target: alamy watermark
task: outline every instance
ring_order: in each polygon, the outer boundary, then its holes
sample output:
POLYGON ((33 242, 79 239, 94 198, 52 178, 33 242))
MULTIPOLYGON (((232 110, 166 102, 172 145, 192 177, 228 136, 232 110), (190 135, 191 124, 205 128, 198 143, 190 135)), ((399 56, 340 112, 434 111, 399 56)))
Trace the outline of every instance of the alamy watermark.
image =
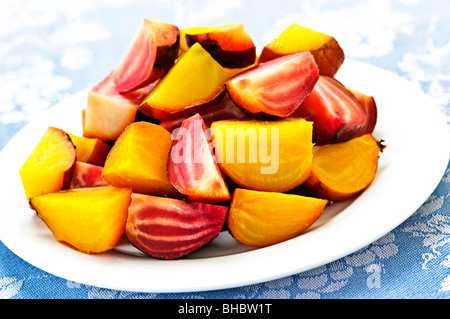
POLYGON ((365 270, 369 275, 366 280, 366 284, 369 289, 377 288, 381 288, 381 278, 382 266, 378 264, 372 264, 368 266, 367 266, 365 270))
POLYGON ((204 145, 207 145, 213 152, 216 163, 258 163, 261 165, 260 170, 260 174, 275 174, 279 168, 279 128, 273 127, 268 128, 264 127, 259 128, 249 127, 245 129, 241 127, 226 127, 224 137, 222 130, 208 128, 204 131, 202 121, 195 119, 193 129, 187 129, 183 127, 175 129, 172 133, 172 138, 174 142, 170 156, 174 163, 185 163, 200 164, 210 160, 209 151, 204 149, 204 145), (205 144, 205 135, 207 139, 205 144))

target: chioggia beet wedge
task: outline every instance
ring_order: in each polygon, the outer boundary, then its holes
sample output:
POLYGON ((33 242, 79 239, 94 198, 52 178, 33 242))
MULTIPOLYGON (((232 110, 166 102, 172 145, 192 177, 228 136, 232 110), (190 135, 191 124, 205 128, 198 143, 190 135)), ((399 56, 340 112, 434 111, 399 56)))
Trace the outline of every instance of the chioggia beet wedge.
POLYGON ((331 36, 296 24, 292 24, 286 29, 275 39, 264 47, 259 57, 259 62, 262 63, 286 55, 301 52, 309 51, 314 57, 319 69, 320 75, 334 76, 344 62, 345 56, 343 51, 336 39, 331 36))
POLYGON ((35 196, 53 192, 68 188, 73 174, 74 167, 76 160, 76 150, 68 135, 63 130, 53 127, 48 127, 38 144, 35 147, 23 165, 20 170, 20 175, 26 196, 28 201, 35 196))
POLYGON ((143 252, 152 257, 160 259, 175 259, 189 254, 205 245, 215 238, 221 231, 225 223, 228 207, 214 204, 194 202, 188 202, 183 200, 139 194, 132 194, 132 202, 129 208, 128 217, 126 227, 126 235, 131 244, 143 252))
POLYGON ((144 114, 150 117, 161 121, 180 117, 186 115, 192 115, 198 112, 198 108, 213 104, 220 100, 223 96, 225 92, 224 82, 229 78, 228 72, 216 61, 211 56, 199 43, 195 43, 187 52, 183 54, 180 58, 164 77, 157 83, 155 87, 146 97, 140 105, 139 110, 144 114))
POLYGON ((209 52, 213 58, 226 68, 241 68, 254 64, 256 57, 256 48, 251 38, 242 23, 234 23, 229 25, 209 27, 197 27, 186 29, 184 31, 185 38, 187 47, 191 47, 195 43, 200 43, 205 50, 209 52))
POLYGON ((232 202, 229 211, 227 223, 228 229, 230 233, 236 240, 245 245, 257 247, 264 247, 276 244, 294 238, 311 226, 320 216, 328 203, 327 200, 291 194, 272 192, 263 192, 238 188, 234 191, 232 202))
POLYGON ((163 22, 146 19, 144 19, 136 32, 136 33, 119 63, 115 71, 116 75, 114 80, 117 91, 122 94, 136 90, 145 86, 161 78, 172 66, 178 54, 179 46, 179 28, 173 25, 163 22))
POLYGON ((385 147, 380 141, 376 140, 370 133, 362 136, 354 138, 346 142, 318 146, 314 146, 313 151, 313 160, 311 177, 302 185, 311 195, 333 201, 337 201, 347 199, 361 193, 372 183, 378 166, 379 154, 385 147))
POLYGON ((77 161, 74 168, 73 174, 69 188, 94 187, 107 186, 108 184, 102 177, 103 170, 102 166, 95 165, 83 162, 77 161))
POLYGON ((221 202, 229 200, 231 197, 227 185, 221 172, 216 162, 212 151, 211 140, 207 128, 199 114, 197 114, 185 120, 177 131, 176 136, 169 153, 167 168, 168 176, 171 183, 181 194, 185 195, 188 199, 203 202, 221 202))
POLYGON ((310 94, 319 77, 318 69, 313 57, 309 52, 304 52, 281 57, 258 65, 238 74, 226 82, 227 91, 233 101, 239 106, 252 113, 264 113, 281 117, 286 117, 292 114, 310 94))
POLYGON ((374 97, 360 92, 348 87, 346 88, 356 97, 363 107, 365 111, 366 119, 365 123, 357 135, 360 136, 373 133, 373 131, 377 123, 378 111, 376 103, 374 97))
POLYGON ((320 76, 314 88, 310 94, 294 113, 293 116, 301 117, 314 122, 313 135, 313 142, 319 145, 345 141, 355 137, 365 124, 366 120, 365 110, 357 98, 338 81, 332 77, 324 76, 320 76))
POLYGON ((107 187, 85 188, 80 188, 61 191, 34 197, 31 200, 31 204, 36 211, 38 215, 45 223, 51 231, 57 241, 68 244, 80 251, 88 254, 105 252, 113 248, 124 234, 128 212, 128 208, 131 202, 131 189, 127 188, 117 188, 106 186, 107 187))
POLYGON ((134 192, 161 196, 178 197, 181 196, 171 184, 167 175, 167 161, 169 152, 172 142, 171 134, 162 127, 153 123, 145 122, 136 122, 127 126, 115 143, 107 157, 103 170, 103 177, 105 181, 111 185, 118 187, 130 187, 134 192))
POLYGON ((282 120, 272 121, 244 120, 226 120, 213 122, 211 126, 211 136, 217 162, 223 173, 230 177, 234 182, 242 187, 256 190, 284 192, 296 187, 305 181, 311 175, 312 155, 312 137, 313 123, 301 118, 287 118, 282 120))

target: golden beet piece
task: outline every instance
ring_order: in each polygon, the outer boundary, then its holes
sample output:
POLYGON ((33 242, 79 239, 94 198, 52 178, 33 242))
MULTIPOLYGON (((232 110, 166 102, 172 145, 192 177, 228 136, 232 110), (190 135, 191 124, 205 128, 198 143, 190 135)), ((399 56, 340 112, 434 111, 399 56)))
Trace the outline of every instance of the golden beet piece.
POLYGON ((336 39, 331 36, 296 24, 293 24, 286 29, 275 39, 264 47, 259 58, 259 62, 265 62, 284 55, 306 51, 310 51, 314 57, 319 69, 320 75, 334 76, 344 62, 345 56, 343 51, 336 39))
POLYGON ((158 120, 163 120, 171 118, 179 117, 182 112, 193 114, 199 107, 213 103, 222 97, 225 91, 224 83, 229 77, 229 73, 205 51, 199 43, 195 43, 187 52, 183 54, 175 64, 146 97, 140 105, 139 110, 144 114, 158 120))
POLYGON ((179 195, 170 182, 167 175, 167 160, 169 151, 172 143, 171 134, 161 126, 147 122, 136 122, 127 126, 115 143, 106 159, 103 171, 103 177, 105 181, 111 185, 118 187, 131 187, 134 192, 155 195, 165 195, 170 197, 179 195))
POLYGON ((301 118, 287 118, 282 120, 272 121, 246 120, 227 120, 212 122, 211 127, 211 134, 216 157, 221 170, 235 182, 242 187, 255 190, 283 192, 294 188, 301 184, 310 177, 312 161, 312 129, 313 123, 301 118))
POLYGON ((368 187, 374 178, 378 165, 379 154, 385 147, 369 133, 360 137, 355 138, 346 142, 316 146, 313 149, 313 156, 312 175, 304 184, 305 188, 313 195, 322 198, 334 201, 344 200, 360 193, 368 187))
POLYGON ((35 196, 61 190, 69 187, 73 172, 74 167, 76 160, 76 150, 68 135, 63 130, 53 127, 48 127, 46 131, 41 139, 23 165, 20 170, 20 174, 25 193, 28 201, 35 196))
POLYGON ((97 138, 90 138, 82 136, 78 136, 71 133, 67 132, 70 138, 76 149, 77 161, 91 164, 103 166, 111 147, 108 144, 97 138))
POLYGON ((327 200, 291 194, 272 192, 263 192, 237 188, 234 193, 228 216, 228 228, 230 233, 236 240, 245 245, 257 247, 263 247, 279 243, 295 237, 311 226, 320 216, 328 202, 327 200))
POLYGON ((78 250, 85 253, 99 253, 112 249, 124 234, 128 212, 128 208, 131 202, 131 189, 127 188, 117 188, 106 186, 104 187, 71 189, 39 196, 32 198, 31 203, 38 215, 46 224, 53 234, 57 241, 69 244, 78 250))

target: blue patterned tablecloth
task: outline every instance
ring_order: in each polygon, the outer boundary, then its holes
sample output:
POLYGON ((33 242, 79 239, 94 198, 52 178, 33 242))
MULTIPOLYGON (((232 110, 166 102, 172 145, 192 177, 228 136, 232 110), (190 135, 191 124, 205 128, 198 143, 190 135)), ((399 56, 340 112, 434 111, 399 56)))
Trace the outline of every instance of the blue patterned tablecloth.
MULTIPOLYGON (((262 47, 293 22, 329 33, 337 39, 348 57, 396 72, 406 79, 417 82, 441 109, 448 122, 450 113, 450 2, 445 0, 339 0, 307 1, 301 0, 259 1, 231 0, 151 0, 146 1, 118 0, 86 0, 69 1, 47 0, 0 0, 0 149, 32 118, 66 97, 100 81, 116 64, 142 19, 147 18, 173 23, 181 28, 243 22, 258 48, 262 47)), ((113 299, 132 298, 246 298, 250 299, 267 298, 283 299, 306 298, 450 298, 450 168, 429 198, 409 219, 375 242, 362 249, 336 261, 305 272, 268 282, 224 290, 188 293, 139 293, 112 290, 71 282, 43 271, 19 258, 0 241, 0 299, 63 298, 109 298, 113 299)))

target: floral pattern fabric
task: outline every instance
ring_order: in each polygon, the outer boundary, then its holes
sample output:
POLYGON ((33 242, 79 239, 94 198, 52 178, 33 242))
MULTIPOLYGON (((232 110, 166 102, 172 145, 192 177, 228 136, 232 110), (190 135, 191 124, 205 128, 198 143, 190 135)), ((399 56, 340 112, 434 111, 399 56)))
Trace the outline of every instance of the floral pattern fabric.
MULTIPOLYGON (((183 28, 202 25, 220 25, 238 21, 243 22, 258 48, 262 47, 293 22, 333 35, 343 47, 346 57, 368 63, 397 73, 403 77, 418 84, 442 110, 443 115, 450 124, 450 2, 442 0, 348 0, 330 1, 282 0, 278 1, 258 0, 150 0, 88 0, 69 1, 47 0, 0 0, 0 151, 9 139, 37 114, 41 113, 57 102, 99 81, 114 68, 141 20, 147 18, 169 22, 183 28)), ((383 237, 364 248, 338 260, 305 272, 267 282, 224 290, 188 293, 139 293, 106 289, 72 282, 55 276, 39 269, 19 258, 0 241, 0 299, 55 298, 113 298, 196 298, 281 298, 286 299, 325 298, 450 298, 450 166, 439 185, 428 199, 411 217, 383 237)))

